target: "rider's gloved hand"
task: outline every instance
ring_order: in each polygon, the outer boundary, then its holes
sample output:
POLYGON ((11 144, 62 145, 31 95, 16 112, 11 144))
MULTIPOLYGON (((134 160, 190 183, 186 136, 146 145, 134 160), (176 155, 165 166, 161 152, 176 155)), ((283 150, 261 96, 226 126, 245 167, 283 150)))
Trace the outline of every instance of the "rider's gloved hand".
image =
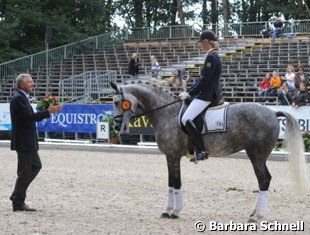
POLYGON ((188 92, 183 92, 179 94, 180 99, 183 100, 187 100, 185 99, 190 98, 190 96, 188 92))

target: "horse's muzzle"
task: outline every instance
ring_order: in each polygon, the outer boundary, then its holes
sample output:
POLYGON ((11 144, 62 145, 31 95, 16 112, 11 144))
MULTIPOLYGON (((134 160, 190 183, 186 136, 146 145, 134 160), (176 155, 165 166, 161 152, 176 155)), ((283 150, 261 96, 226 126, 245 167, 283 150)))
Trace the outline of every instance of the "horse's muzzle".
POLYGON ((120 131, 122 122, 122 120, 116 119, 115 118, 114 124, 114 128, 116 131, 120 131))

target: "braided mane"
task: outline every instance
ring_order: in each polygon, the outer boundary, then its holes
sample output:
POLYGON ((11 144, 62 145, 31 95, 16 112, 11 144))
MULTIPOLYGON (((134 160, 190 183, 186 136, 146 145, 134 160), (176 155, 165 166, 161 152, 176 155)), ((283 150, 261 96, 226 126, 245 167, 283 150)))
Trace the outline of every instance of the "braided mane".
POLYGON ((156 84, 149 81, 135 80, 131 81, 122 83, 122 85, 132 85, 137 84, 142 85, 146 87, 148 87, 153 90, 158 90, 167 94, 172 98, 177 99, 178 97, 178 96, 170 91, 168 87, 164 86, 160 86, 156 84))

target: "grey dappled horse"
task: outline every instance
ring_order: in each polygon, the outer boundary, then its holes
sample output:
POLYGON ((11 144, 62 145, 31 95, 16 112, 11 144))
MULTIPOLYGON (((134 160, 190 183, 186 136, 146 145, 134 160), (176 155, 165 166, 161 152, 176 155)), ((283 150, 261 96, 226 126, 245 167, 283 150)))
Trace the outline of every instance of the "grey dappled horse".
MULTIPOLYGON (((308 185, 308 178, 304 154, 304 147, 299 127, 295 119, 289 114, 285 112, 275 112, 268 108, 259 104, 253 103, 242 103, 230 105, 227 112, 227 132, 207 134, 203 136, 204 144, 210 156, 222 156, 232 154, 244 149, 252 163, 259 185, 259 192, 255 208, 250 217, 255 220, 264 216, 267 210, 268 192, 271 176, 266 165, 266 161, 278 140, 279 128, 277 117, 282 116, 286 117, 286 129, 285 134, 286 146, 289 153, 290 167, 300 190, 306 192, 308 185)), ((178 115, 182 102, 178 102, 179 98, 170 94, 163 89, 153 85, 139 81, 134 83, 117 86, 111 82, 111 87, 115 90, 114 101, 114 115, 117 126, 129 121, 129 117, 126 113, 130 116, 139 108, 144 112, 152 124, 154 128, 156 140, 160 151, 166 155, 168 170, 168 196, 166 208, 161 217, 166 218, 178 218, 180 212, 183 207, 183 195, 181 189, 181 182, 180 163, 181 157, 186 155, 187 151, 188 139, 187 135, 180 129, 178 122, 178 115), (124 100, 130 101, 131 105, 130 109, 125 112, 121 105, 124 100)))

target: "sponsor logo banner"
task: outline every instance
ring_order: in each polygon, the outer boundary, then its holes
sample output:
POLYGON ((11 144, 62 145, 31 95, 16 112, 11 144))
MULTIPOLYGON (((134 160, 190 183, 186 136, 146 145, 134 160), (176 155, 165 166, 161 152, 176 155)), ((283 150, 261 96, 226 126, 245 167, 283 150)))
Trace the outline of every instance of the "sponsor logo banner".
MULTIPOLYGON (((103 115, 107 112, 113 113, 113 104, 92 105, 68 104, 58 113, 52 114, 50 118, 42 121, 37 124, 38 130, 42 132, 60 132, 83 133, 96 133, 97 123, 102 120, 103 115)), ((266 106, 275 111, 285 111, 291 114, 295 117, 299 124, 301 132, 310 132, 310 106, 305 106, 294 108, 287 106, 266 106)), ((144 116, 131 121, 130 126, 130 134, 154 135, 154 131, 148 119, 144 116)), ((9 104, 5 103, 6 104, 0 104, 0 131, 11 131, 11 122, 9 104)), ((283 139, 286 119, 281 117, 279 119, 280 132, 279 136, 283 139)), ((33 107, 35 111, 36 104, 32 104, 33 107)))
POLYGON ((141 117, 135 119, 130 122, 129 127, 129 133, 131 134, 135 134, 140 135, 138 134, 147 135, 154 135, 154 132, 153 127, 150 122, 145 116, 141 116, 141 117))
POLYGON ((11 121, 9 105, 10 104, 6 103, 4 104, 0 104, 0 131, 10 131, 11 129, 11 121))
MULTIPOLYGON (((308 106, 301 106, 297 108, 294 108, 290 106, 266 106, 269 108, 275 111, 283 111, 287 112, 293 116, 297 121, 300 127, 300 131, 303 133, 308 132, 310 132, 310 107, 308 106)), ((285 127, 286 123, 286 119, 283 117, 279 117, 278 120, 280 129, 279 138, 284 138, 285 127)))
POLYGON ((55 114, 52 114, 50 118, 42 121, 37 124, 38 131, 45 132, 56 132, 79 133, 96 133, 97 123, 101 121, 105 113, 108 112, 112 113, 113 109, 113 105, 106 104, 104 105, 91 105, 69 104, 64 106, 64 108, 59 112, 55 114))

